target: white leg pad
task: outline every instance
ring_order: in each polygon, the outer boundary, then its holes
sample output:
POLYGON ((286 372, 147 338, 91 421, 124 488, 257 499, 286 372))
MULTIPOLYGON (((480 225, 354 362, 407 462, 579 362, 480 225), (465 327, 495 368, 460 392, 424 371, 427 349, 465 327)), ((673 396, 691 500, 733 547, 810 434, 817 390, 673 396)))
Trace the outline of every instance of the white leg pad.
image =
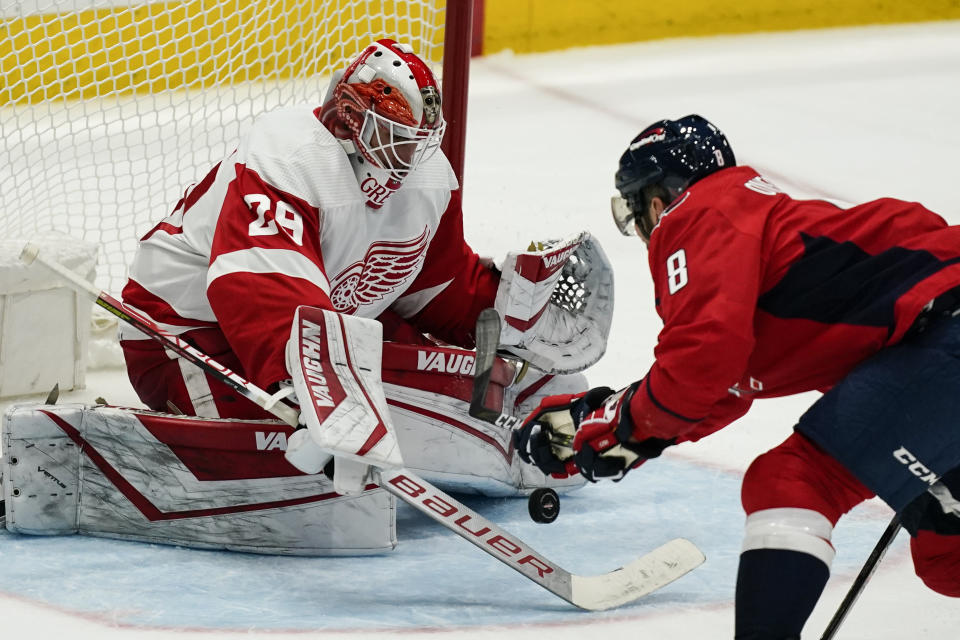
POLYGON ((262 553, 305 555, 351 555, 389 551, 396 546, 395 499, 378 487, 356 496, 337 495, 331 481, 323 475, 302 475, 282 457, 293 428, 275 421, 224 421, 103 407, 32 405, 13 406, 4 414, 2 474, 8 530, 28 534, 82 534, 195 547, 262 553))
MULTIPOLYGON (((582 487, 585 481, 581 476, 559 480, 546 477, 534 467, 520 461, 512 445, 512 429, 494 425, 469 415, 474 355, 472 351, 453 348, 385 343, 383 378, 387 402, 405 463, 412 471, 447 491, 499 496, 527 495, 536 488, 547 486, 562 492, 582 487)), ((526 406, 535 407, 544 394, 580 392, 588 388, 582 375, 552 376, 530 370, 519 385, 510 384, 514 371, 505 361, 497 360, 487 397, 488 406, 518 416, 526 406)))

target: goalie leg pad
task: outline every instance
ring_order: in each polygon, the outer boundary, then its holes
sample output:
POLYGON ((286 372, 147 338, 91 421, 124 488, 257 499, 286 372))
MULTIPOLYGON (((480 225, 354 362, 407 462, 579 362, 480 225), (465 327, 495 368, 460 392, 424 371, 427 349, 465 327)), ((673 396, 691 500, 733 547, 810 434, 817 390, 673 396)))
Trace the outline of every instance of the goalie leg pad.
POLYGON ((22 438, 15 420, 17 415, 16 408, 8 410, 4 418, 2 472, 3 492, 6 508, 6 525, 9 530, 25 534, 46 535, 77 532, 80 494, 79 461, 79 448, 64 432, 51 422, 42 420, 30 420, 26 426, 30 436, 22 438))
POLYGON ((285 461, 283 453, 293 429, 276 421, 226 421, 81 405, 17 405, 7 410, 3 424, 3 490, 7 508, 7 529, 26 534, 83 534, 185 546, 272 554, 327 555, 379 553, 396 547, 395 498, 371 484, 356 498, 336 494, 332 482, 323 475, 303 475, 285 461))

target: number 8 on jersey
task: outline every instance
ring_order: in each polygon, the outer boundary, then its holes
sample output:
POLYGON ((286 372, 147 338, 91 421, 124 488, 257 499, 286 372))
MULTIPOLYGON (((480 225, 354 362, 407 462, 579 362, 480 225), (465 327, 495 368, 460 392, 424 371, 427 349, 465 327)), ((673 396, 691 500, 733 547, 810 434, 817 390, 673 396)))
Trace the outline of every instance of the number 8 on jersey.
POLYGON ((668 289, 670 294, 673 295, 688 283, 687 261, 684 249, 680 249, 667 258, 666 265, 668 280, 668 289))

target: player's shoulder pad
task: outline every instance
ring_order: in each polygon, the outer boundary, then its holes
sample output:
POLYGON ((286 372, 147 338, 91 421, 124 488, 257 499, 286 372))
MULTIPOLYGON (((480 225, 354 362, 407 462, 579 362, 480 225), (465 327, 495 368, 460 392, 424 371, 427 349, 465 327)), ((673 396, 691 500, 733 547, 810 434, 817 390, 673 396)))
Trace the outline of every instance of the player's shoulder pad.
POLYGON ((277 109, 259 116, 243 139, 238 150, 238 160, 259 174, 265 181, 283 191, 297 195, 315 207, 324 209, 363 200, 347 156, 337 140, 318 119, 308 104, 277 109))
POLYGON ((275 109, 262 114, 255 118, 244 140, 245 146, 249 149, 256 151, 267 149, 293 151, 304 145, 339 148, 339 144, 335 137, 321 124, 310 105, 296 105, 275 109))
POLYGON ((405 179, 403 188, 436 189, 453 191, 459 188, 457 178, 447 158, 441 150, 437 150, 434 154, 419 166, 405 179))
POLYGON ((736 166, 710 175, 694 184, 667 208, 654 230, 655 234, 672 237, 682 236, 696 226, 727 223, 741 232, 753 234, 755 213, 763 209, 748 202, 747 198, 761 189, 774 193, 782 193, 768 183, 750 166, 736 166))

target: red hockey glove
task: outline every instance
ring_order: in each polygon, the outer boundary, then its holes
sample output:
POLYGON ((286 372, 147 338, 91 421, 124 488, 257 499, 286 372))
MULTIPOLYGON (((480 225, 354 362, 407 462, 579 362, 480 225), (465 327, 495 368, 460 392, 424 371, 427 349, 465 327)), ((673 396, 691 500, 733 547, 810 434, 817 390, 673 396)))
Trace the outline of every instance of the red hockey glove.
POLYGON ((551 396, 545 397, 520 427, 513 434, 514 444, 519 456, 524 462, 536 465, 543 473, 559 478, 564 478, 579 472, 573 460, 574 452, 572 445, 579 420, 585 415, 599 406, 613 391, 607 387, 600 387, 583 393, 551 396))
POLYGON ((648 459, 659 456, 666 447, 676 443, 676 439, 647 438, 639 442, 631 442, 635 429, 629 409, 631 397, 643 381, 639 381, 616 393, 610 391, 594 409, 576 421, 578 426, 573 443, 573 462, 582 475, 592 483, 604 478, 619 481, 632 469, 639 466, 648 459))

